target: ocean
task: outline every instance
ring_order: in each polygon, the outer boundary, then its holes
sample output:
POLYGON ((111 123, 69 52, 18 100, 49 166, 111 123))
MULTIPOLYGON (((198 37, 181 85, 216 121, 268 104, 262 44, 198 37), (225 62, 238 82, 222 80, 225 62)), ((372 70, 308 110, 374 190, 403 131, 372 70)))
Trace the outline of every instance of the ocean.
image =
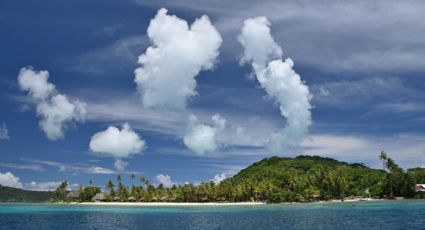
POLYGON ((145 207, 118 207, 67 205, 43 204, 0 203, 0 229, 93 229, 233 229, 365 229, 425 229, 425 200, 403 200, 401 201, 384 201, 362 202, 290 204, 281 204, 250 206, 229 206, 145 207))

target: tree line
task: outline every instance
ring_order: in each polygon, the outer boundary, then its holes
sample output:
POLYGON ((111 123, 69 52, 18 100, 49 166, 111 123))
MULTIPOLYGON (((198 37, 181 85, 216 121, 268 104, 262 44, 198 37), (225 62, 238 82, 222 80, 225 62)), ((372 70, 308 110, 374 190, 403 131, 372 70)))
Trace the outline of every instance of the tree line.
MULTIPOLYGON (((138 177, 135 185, 136 175, 130 174, 131 186, 124 185, 120 175, 117 176, 115 181, 109 180, 105 186, 105 201, 115 201, 124 202, 131 201, 154 202, 233 202, 256 201, 272 203, 289 202, 302 202, 319 200, 342 199, 349 197, 362 197, 387 198, 424 196, 415 192, 415 183, 425 183, 425 169, 419 168, 404 170, 383 151, 378 155, 383 164, 383 169, 372 169, 360 164, 349 164, 332 159, 315 156, 299 156, 295 158, 283 158, 275 157, 267 158, 250 166, 231 178, 226 179, 217 184, 211 181, 198 184, 185 184, 166 187, 162 184, 154 185, 145 176, 138 177)), ((78 201, 82 202, 91 201, 92 197, 101 192, 101 188, 95 185, 90 181, 88 186, 80 187, 78 201)), ((64 200, 66 196, 68 183, 64 181, 54 192, 56 200, 64 200)))

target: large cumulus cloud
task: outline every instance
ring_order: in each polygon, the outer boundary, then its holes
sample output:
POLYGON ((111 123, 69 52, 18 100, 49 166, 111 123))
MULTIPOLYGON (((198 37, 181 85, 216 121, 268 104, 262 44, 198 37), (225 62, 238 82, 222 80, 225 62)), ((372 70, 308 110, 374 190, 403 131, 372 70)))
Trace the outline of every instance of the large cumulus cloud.
MULTIPOLYGON (((112 126, 110 126, 105 130, 97 133, 92 136, 89 146, 91 151, 102 155, 111 156, 117 158, 124 158, 134 154, 140 154, 145 149, 146 145, 144 140, 133 130, 131 128, 127 122, 122 127, 122 129, 112 126)), ((126 165, 121 164, 116 168, 124 169, 126 165)))
POLYGON ((48 71, 36 71, 31 67, 21 68, 18 77, 18 81, 21 89, 28 92, 28 96, 36 105, 36 110, 37 114, 41 119, 39 122, 40 127, 49 139, 56 140, 64 138, 64 130, 73 125, 77 122, 83 122, 86 114, 86 107, 85 103, 75 100, 70 100, 66 95, 58 93, 55 86, 52 83, 48 82, 49 75, 48 71))
POLYGON ((14 175, 10 172, 6 172, 4 173, 0 173, 0 185, 5 186, 17 188, 23 188, 23 184, 20 182, 20 178, 14 175))
POLYGON ((264 17, 257 17, 245 20, 245 21, 238 39, 244 48, 244 53, 241 59, 241 63, 251 63, 253 69, 257 79, 261 86, 267 93, 267 95, 278 103, 281 114, 286 120, 286 124, 282 131, 274 134, 270 139, 272 147, 279 149, 291 146, 298 145, 303 138, 312 122, 311 117, 311 106, 310 102, 311 96, 307 87, 293 68, 294 62, 289 58, 282 61, 282 49, 274 40, 271 34, 270 27, 270 22, 264 17))
POLYGON ((147 49, 145 53, 139 56, 138 63, 142 65, 135 70, 135 81, 142 98, 144 107, 150 107, 161 106, 171 108, 184 108, 189 97, 196 95, 196 82, 195 78, 201 70, 208 70, 213 68, 219 53, 218 49, 222 42, 221 37, 206 15, 196 19, 190 27, 186 21, 173 15, 168 15, 166 9, 160 9, 154 19, 152 19, 148 28, 147 34, 153 44, 147 49))

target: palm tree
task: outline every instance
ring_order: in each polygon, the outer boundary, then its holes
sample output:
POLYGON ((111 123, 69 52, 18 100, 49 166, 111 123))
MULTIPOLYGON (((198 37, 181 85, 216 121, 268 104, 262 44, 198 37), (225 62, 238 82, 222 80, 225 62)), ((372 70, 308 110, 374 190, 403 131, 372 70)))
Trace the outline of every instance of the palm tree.
POLYGON ((132 187, 134 187, 134 183, 135 175, 133 172, 130 177, 131 177, 132 185, 132 187))
POLYGON ((336 180, 338 186, 340 198, 342 202, 344 201, 345 191, 345 189, 347 185, 347 170, 345 166, 340 166, 342 167, 338 167, 337 171, 337 175, 336 180))
POLYGON ((388 158, 388 156, 385 151, 381 151, 379 155, 379 159, 383 161, 383 168, 385 171, 386 166, 386 162, 388 158))
POLYGON ((115 195, 114 186, 113 182, 110 180, 109 180, 107 184, 107 189, 108 187, 111 196, 114 196, 115 195))
POLYGON ((68 183, 66 180, 64 181, 58 186, 54 192, 55 198, 59 200, 63 200, 65 198, 67 191, 68 183))
POLYGON ((141 188, 143 185, 144 183, 145 185, 146 178, 143 176, 142 175, 139 179, 141 188))
POLYGON ((389 172, 387 175, 387 183, 389 183, 390 193, 390 198, 393 198, 394 196, 394 191, 393 187, 394 185, 394 181, 396 178, 396 174, 398 175, 400 172, 403 173, 401 168, 397 165, 393 159, 389 158, 387 154, 383 151, 381 151, 379 157, 383 162, 384 171, 386 168, 389 172))

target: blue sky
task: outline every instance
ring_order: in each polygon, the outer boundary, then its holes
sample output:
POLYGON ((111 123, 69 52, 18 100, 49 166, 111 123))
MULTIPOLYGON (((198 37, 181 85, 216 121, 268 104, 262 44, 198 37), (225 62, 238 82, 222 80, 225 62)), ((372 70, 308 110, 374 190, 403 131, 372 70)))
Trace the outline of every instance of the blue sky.
MULTIPOLYGON (((65 178, 73 184, 86 185, 90 179, 102 186, 110 179, 131 173, 148 177, 154 182, 177 183, 205 181, 232 175, 257 160, 274 155, 285 156, 312 154, 330 157, 349 162, 362 162, 371 167, 381 167, 376 154, 384 149, 404 167, 422 166, 425 162, 425 72, 425 22, 423 18, 425 7, 422 1, 376 1, 344 3, 329 0, 317 1, 245 1, 229 3, 225 1, 186 1, 177 3, 173 1, 49 1, 7 1, 0 3, 0 61, 0 183, 17 187, 41 190, 49 189, 65 178), (293 69, 303 81, 294 83, 293 91, 275 91, 258 80, 261 71, 256 73, 250 64, 255 64, 255 57, 248 57, 240 38, 244 20, 265 16, 270 24, 256 24, 271 29, 271 33, 262 33, 267 38, 272 37, 274 50, 283 49, 283 55, 271 54, 272 59, 283 60, 290 57, 294 63, 293 69), (68 103, 84 103, 84 111, 72 113, 60 128, 63 135, 49 136, 40 124, 45 113, 38 106, 59 95, 66 95, 68 103), (44 70, 50 73, 46 84, 53 84, 55 88, 46 99, 34 99, 18 80, 21 69, 31 67, 34 75, 44 70), (193 37, 178 36, 177 26, 159 31, 154 38, 147 33, 149 24, 162 7, 168 10, 163 19, 156 18, 160 27, 168 19, 173 23, 186 21, 189 26, 204 15, 209 17, 199 26, 205 30, 193 37), (156 41, 169 39, 177 50, 162 46, 171 56, 162 55, 155 63, 138 63, 138 56, 146 54, 149 60, 154 60, 146 52, 156 41), (282 144, 272 149, 272 134, 284 133, 290 119, 302 122, 302 135, 279 137, 282 144), (311 108, 304 108, 301 113, 306 112, 306 119, 299 113, 289 118, 281 115, 280 107, 300 100, 302 96, 311 108), (150 80, 135 82, 135 69, 140 68, 156 77, 154 69, 160 65, 162 84, 154 83, 150 80), (113 152, 110 139, 99 140, 97 148, 89 144, 98 132, 104 132, 104 137, 115 133, 121 141, 113 152), (194 83, 195 88, 181 99, 172 92, 194 83), (146 88, 160 90, 151 101, 146 101, 146 88), (294 89, 307 86, 310 98, 294 89), (126 122, 130 126, 125 138, 123 126, 126 122), (165 105, 157 101, 165 94, 165 105), (287 140, 292 138, 297 142, 287 145, 287 140), (198 57, 190 58, 191 48, 198 57), (181 49, 187 46, 189 50, 183 53, 181 49), (116 127, 110 132, 106 132, 110 126, 116 127), (181 101, 186 105, 175 107, 181 101)), ((254 43, 254 48, 265 47, 266 42, 254 43)))

